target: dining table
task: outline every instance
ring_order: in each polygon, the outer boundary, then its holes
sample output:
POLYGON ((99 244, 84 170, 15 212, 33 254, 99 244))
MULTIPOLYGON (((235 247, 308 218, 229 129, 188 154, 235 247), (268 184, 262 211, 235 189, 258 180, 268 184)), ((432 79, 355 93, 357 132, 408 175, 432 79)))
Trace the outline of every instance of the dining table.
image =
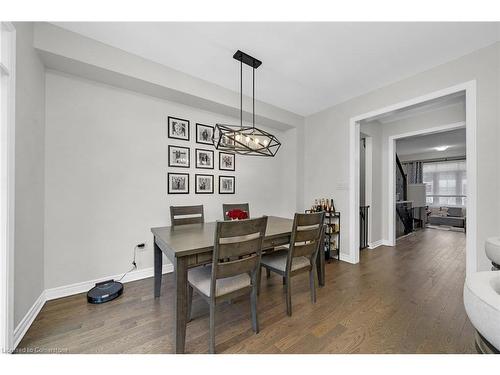
MULTIPOLYGON (((212 263, 212 259, 216 222, 150 228, 154 237, 154 297, 159 299, 161 292, 163 253, 174 266, 174 283, 175 287, 174 308, 174 315, 175 353, 184 353, 185 349, 186 326, 188 321, 187 310, 187 292, 188 284, 187 279, 188 269, 212 263)), ((266 232, 263 242, 263 253, 268 253, 283 245, 289 244, 293 225, 293 219, 273 216, 268 216, 266 232)), ((317 264, 318 284, 324 287, 325 279, 325 257, 319 250, 317 264)))

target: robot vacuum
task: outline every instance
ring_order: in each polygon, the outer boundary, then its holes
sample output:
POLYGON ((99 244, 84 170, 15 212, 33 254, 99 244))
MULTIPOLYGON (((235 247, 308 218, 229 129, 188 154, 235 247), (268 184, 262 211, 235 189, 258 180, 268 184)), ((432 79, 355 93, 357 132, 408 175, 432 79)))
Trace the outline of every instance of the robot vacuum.
POLYGON ((95 283, 95 287, 88 291, 87 295, 87 299, 89 303, 94 304, 99 304, 107 302, 113 300, 121 295, 122 295, 124 287, 122 283, 117 281, 111 280, 95 283))

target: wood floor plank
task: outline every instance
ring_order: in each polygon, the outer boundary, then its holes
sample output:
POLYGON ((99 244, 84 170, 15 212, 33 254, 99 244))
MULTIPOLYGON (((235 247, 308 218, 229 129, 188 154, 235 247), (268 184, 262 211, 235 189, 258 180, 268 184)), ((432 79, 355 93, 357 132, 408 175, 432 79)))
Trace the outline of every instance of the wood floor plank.
MULTIPOLYGON (((293 317, 286 316, 284 290, 281 278, 274 276, 267 280, 263 275, 258 307, 261 332, 256 335, 251 328, 249 298, 241 298, 218 307, 216 317, 216 348, 219 353, 475 353, 472 327, 465 313, 462 300, 463 285, 465 277, 465 233, 427 229, 401 239, 395 247, 380 247, 374 250, 363 250, 358 265, 341 262, 326 263, 326 286, 318 289, 317 304, 311 304, 307 275, 293 278, 292 293, 293 317)), ((153 278, 125 284, 125 293, 117 300, 101 305, 88 305, 84 294, 47 302, 21 342, 19 348, 57 349, 61 352, 76 353, 173 353, 173 275, 163 276, 161 299, 153 299, 153 278)), ((193 305, 193 319, 187 326, 186 351, 192 353, 206 353, 208 349, 208 305, 195 294, 193 305)))

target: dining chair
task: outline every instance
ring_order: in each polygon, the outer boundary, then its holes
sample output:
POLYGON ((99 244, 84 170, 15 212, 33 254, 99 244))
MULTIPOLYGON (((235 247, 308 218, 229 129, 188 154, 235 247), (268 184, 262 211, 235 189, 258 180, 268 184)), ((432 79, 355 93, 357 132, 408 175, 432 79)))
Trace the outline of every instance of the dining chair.
POLYGON ((230 220, 230 219, 227 214, 230 210, 239 209, 243 211, 246 211, 248 215, 250 218, 249 203, 237 203, 235 204, 223 204, 223 217, 225 221, 230 220))
POLYGON ((267 224, 267 215, 260 218, 237 221, 217 221, 216 225, 212 265, 205 267, 197 267, 188 270, 188 319, 191 319, 191 311, 193 291, 197 292, 209 305, 210 314, 209 333, 209 353, 215 353, 215 309, 216 305, 243 295, 250 294, 252 327, 255 333, 259 333, 259 328, 257 312, 257 289, 260 276, 260 266, 262 246, 267 224))
POLYGON ((195 206, 170 206, 171 224, 172 227, 183 225, 200 223, 204 223, 204 209, 203 205, 197 205, 195 206))
POLYGON ((292 316, 291 291, 291 278, 296 275, 308 271, 310 284, 311 298, 312 303, 316 303, 316 261, 319 249, 324 240, 324 212, 307 214, 295 213, 290 244, 288 248, 284 247, 280 250, 277 249, 273 252, 267 255, 262 256, 261 266, 265 268, 267 279, 272 271, 282 276, 286 287, 286 306, 288 315, 292 316))

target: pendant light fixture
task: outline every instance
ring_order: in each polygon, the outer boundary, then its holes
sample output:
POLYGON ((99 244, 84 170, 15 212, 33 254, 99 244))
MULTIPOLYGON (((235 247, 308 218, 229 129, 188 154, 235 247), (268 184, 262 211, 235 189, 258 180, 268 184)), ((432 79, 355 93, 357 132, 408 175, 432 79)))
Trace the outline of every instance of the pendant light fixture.
POLYGON ((282 143, 272 134, 259 128, 255 127, 255 71, 263 62, 239 50, 232 57, 240 62, 240 125, 216 124, 214 134, 213 141, 215 148, 221 151, 229 152, 242 155, 261 156, 266 156, 271 157, 275 156, 282 143), (252 126, 243 126, 243 63, 252 67, 252 78, 253 84, 252 91, 253 95, 252 100, 252 126))

